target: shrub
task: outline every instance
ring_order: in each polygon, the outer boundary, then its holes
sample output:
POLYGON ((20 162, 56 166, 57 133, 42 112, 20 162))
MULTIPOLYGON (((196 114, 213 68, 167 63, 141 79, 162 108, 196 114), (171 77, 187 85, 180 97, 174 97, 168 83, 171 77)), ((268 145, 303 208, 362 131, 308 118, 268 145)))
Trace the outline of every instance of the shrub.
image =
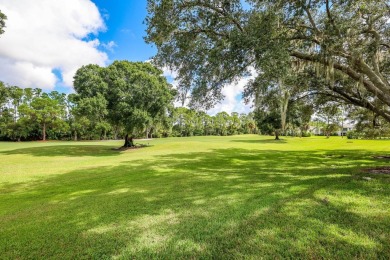
POLYGON ((347 139, 359 139, 359 133, 355 131, 349 131, 346 133, 347 139))

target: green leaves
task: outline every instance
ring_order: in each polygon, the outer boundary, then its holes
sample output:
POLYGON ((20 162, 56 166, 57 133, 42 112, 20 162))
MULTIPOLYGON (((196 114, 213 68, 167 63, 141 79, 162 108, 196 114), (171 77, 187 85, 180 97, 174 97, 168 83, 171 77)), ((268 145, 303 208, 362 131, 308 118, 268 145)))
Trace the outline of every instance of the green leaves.
POLYGON ((122 61, 116 61, 106 68, 102 68, 96 65, 91 65, 85 66, 79 69, 76 74, 74 84, 79 97, 77 108, 81 115, 85 115, 99 122, 106 118, 113 126, 123 126, 127 133, 131 133, 142 130, 154 119, 165 114, 168 106, 172 103, 175 93, 162 75, 162 71, 158 69, 149 63, 122 61))
POLYGON ((2 13, 0 9, 0 34, 4 33, 5 23, 6 18, 7 20, 7 16, 3 13, 2 13))
MULTIPOLYGON (((390 48, 389 5, 388 1, 340 1, 317 0, 313 1, 289 1, 285 0, 271 1, 224 1, 188 0, 148 0, 149 17, 145 20, 148 26, 146 41, 157 44, 158 52, 153 61, 160 66, 166 66, 178 72, 179 94, 184 97, 190 92, 192 93, 192 106, 209 108, 222 98, 221 89, 224 85, 249 74, 250 69, 255 69, 257 74, 264 74, 266 78, 276 80, 284 79, 290 72, 294 63, 305 63, 305 69, 293 72, 297 78, 308 77, 308 81, 319 82, 311 91, 331 96, 335 100, 339 100, 368 109, 390 121, 390 71, 389 52, 390 48), (310 73, 317 70, 317 77, 310 73), (361 82, 360 87, 355 87, 357 82, 361 82)), ((307 91, 306 85, 301 92, 307 91)))

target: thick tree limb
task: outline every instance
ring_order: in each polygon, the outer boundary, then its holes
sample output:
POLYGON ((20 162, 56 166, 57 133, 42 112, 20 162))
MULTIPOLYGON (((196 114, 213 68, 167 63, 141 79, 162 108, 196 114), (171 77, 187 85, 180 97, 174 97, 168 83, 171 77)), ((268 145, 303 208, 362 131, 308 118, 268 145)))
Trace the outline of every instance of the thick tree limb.
POLYGON ((194 1, 196 2, 188 3, 184 3, 182 6, 184 9, 196 7, 201 7, 209 9, 221 15, 229 20, 242 32, 244 31, 243 27, 241 26, 240 22, 230 15, 223 9, 217 8, 219 7, 214 6, 207 1, 208 2, 198 1, 194 1))
MULTIPOLYGON (((382 91, 382 86, 378 87, 376 84, 377 81, 373 82, 369 81, 370 80, 363 79, 363 83, 365 87, 368 91, 376 96, 384 103, 390 106, 390 96, 387 91, 386 92, 382 91)), ((350 77, 356 81, 360 81, 363 75, 351 68, 345 65, 336 62, 333 65, 334 68, 342 72, 350 77)), ((290 51, 290 55, 299 59, 315 62, 319 62, 326 65, 324 61, 320 59, 319 55, 312 55, 303 53, 296 51, 290 51)), ((370 76, 375 79, 374 75, 367 75, 371 81, 370 76)), ((361 72, 370 72, 369 70, 365 69, 361 72)), ((387 89, 384 87, 385 90, 387 89)))
POLYGON ((308 17, 310 23, 316 32, 317 33, 321 32, 318 30, 320 29, 318 29, 316 24, 309 9, 307 7, 303 7, 303 8, 305 11, 308 17))
POLYGON ((371 103, 366 100, 361 100, 354 98, 350 95, 342 91, 341 88, 332 88, 331 90, 339 94, 346 101, 357 106, 368 109, 381 116, 386 120, 390 122, 390 114, 385 111, 386 110, 381 110, 379 109, 371 103))

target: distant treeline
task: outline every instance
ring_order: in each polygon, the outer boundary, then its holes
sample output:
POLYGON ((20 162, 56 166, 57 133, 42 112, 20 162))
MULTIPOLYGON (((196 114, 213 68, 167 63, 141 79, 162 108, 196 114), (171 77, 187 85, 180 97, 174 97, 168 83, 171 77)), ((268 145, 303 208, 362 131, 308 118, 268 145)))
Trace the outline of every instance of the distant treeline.
MULTIPOLYGON (((47 93, 41 89, 21 88, 14 86, 8 86, 0 82, 0 140, 22 141, 37 140, 96 140, 119 139, 124 137, 126 131, 119 125, 114 125, 102 117, 96 120, 96 116, 87 116, 91 113, 82 113, 86 108, 85 104, 78 102, 77 94, 66 94, 55 91, 47 93)), ((135 133, 135 137, 141 138, 178 137, 190 136, 250 134, 259 133, 252 113, 246 114, 220 112, 213 117, 204 112, 180 107, 169 109, 164 120, 150 120, 148 124, 145 124, 143 129, 135 133)))

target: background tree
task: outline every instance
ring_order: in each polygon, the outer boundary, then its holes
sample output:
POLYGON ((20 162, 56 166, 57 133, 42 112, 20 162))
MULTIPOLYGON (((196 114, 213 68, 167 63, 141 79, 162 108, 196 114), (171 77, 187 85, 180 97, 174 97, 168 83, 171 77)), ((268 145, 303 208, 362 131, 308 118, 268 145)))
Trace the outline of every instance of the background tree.
POLYGON ((175 109, 173 115, 173 130, 174 136, 184 136, 184 128, 185 126, 184 119, 187 108, 183 107, 179 107, 175 109))
POLYGON ((255 119, 258 127, 261 133, 261 134, 270 135, 275 135, 275 140, 279 140, 279 131, 281 124, 281 118, 279 112, 275 110, 263 110, 259 108, 258 107, 255 111, 255 119))
POLYGON ((217 135, 224 136, 228 135, 228 128, 230 117, 228 113, 226 112, 220 112, 215 115, 214 123, 215 131, 217 135))
POLYGON ((6 116, 7 109, 6 105, 8 102, 8 90, 4 84, 4 83, 0 81, 0 136, 2 136, 5 134, 6 118, 5 114, 6 116))
POLYGON ((9 93, 8 95, 8 90, 4 83, 0 81, 0 109, 4 107, 8 100, 8 99, 9 93))
POLYGON ((319 109, 317 113, 317 116, 321 118, 326 124, 325 129, 324 128, 327 139, 334 132, 340 129, 341 113, 341 111, 338 103, 330 102, 325 103, 327 104, 322 105, 319 109))
POLYGON ((289 125, 292 127, 291 131, 291 135, 295 135, 296 132, 295 129, 298 129, 300 133, 299 134, 301 137, 309 135, 309 132, 311 119, 315 111, 315 104, 312 103, 310 99, 306 98, 299 98, 291 101, 290 100, 289 107, 288 119, 289 125))
POLYGON ((240 121, 239 113, 235 112, 232 112, 230 118, 228 127, 228 131, 229 135, 233 135, 240 134, 239 129, 240 131, 241 123, 241 119, 240 121))
MULTIPOLYGON (((283 135, 285 134, 287 119, 288 106, 291 94, 291 88, 283 83, 277 78, 268 78, 264 75, 260 75, 250 82, 250 88, 246 89, 244 95, 247 100, 254 95, 254 104, 258 120, 267 124, 267 128, 272 126, 275 139, 279 140, 280 131, 283 135), (273 117, 278 114, 281 120, 274 120, 273 117)), ((264 131, 268 134, 271 132, 262 125, 264 131)))
MULTIPOLYGON (((109 101, 106 97, 109 93, 108 73, 96 65, 89 65, 80 69, 77 80, 80 85, 79 92, 67 95, 56 91, 46 92, 38 88, 33 89, 29 88, 24 89, 0 83, 0 139, 5 140, 38 140, 42 139, 63 140, 84 140, 117 139, 117 136, 125 137, 125 122, 111 120, 110 115, 114 113, 109 110, 109 101)), ((143 123, 139 124, 132 134, 137 138, 145 137, 147 132, 149 138, 175 136, 228 135, 257 133, 256 126, 253 113, 243 114, 221 112, 214 116, 209 115, 203 111, 182 107, 174 108, 171 102, 165 108, 165 113, 160 113, 153 117, 149 116, 144 117, 143 123)), ((143 99, 143 95, 139 95, 139 99, 143 99)))
POLYGON ((205 113, 202 113, 201 116, 202 116, 203 126, 204 131, 203 134, 207 136, 208 135, 213 135, 215 133, 215 129, 213 127, 213 122, 214 118, 211 116, 205 113))
POLYGON ((354 124, 355 128, 352 132, 346 134, 350 138, 365 138, 372 139, 386 137, 390 137, 390 124, 385 120, 373 112, 362 109, 358 110, 354 109, 349 112, 348 117, 354 124))
POLYGON ((43 95, 38 97, 34 97, 29 106, 26 104, 21 105, 19 109, 21 113, 25 116, 26 121, 31 123, 35 122, 41 127, 42 139, 45 142, 47 131, 49 127, 65 128, 67 127, 63 124, 62 117, 62 113, 64 112, 64 108, 59 104, 58 100, 50 98, 50 96, 46 93, 43 95))
POLYGON ((24 89, 14 86, 9 86, 2 83, 0 86, 0 135, 3 139, 14 140, 36 140, 41 138, 46 139, 46 133, 49 133, 51 139, 64 139, 68 134, 68 125, 66 121, 66 108, 61 102, 66 99, 66 95, 55 91, 50 93, 42 93, 42 90, 38 91, 28 88, 24 89), (46 127, 45 131, 42 130, 46 127))
POLYGON ((5 27, 5 22, 7 18, 7 17, 0 9, 0 34, 3 34, 4 33, 4 29, 6 26, 5 27))

